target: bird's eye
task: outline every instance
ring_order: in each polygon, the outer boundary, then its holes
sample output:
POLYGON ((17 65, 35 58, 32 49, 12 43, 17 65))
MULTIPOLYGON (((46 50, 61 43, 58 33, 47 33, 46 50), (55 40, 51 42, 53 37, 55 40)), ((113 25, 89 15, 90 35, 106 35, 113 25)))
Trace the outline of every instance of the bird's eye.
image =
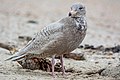
POLYGON ((80 7, 79 10, 80 8, 80 10, 84 8, 80 7))

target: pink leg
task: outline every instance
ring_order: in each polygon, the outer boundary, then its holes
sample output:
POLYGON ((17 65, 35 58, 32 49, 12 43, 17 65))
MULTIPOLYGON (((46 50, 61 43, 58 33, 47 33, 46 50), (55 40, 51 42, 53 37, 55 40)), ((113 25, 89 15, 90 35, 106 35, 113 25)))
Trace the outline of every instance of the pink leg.
POLYGON ((52 58, 51 62, 52 66, 52 76, 55 77, 54 71, 55 59, 55 55, 53 55, 52 58))
POLYGON ((63 63, 63 55, 61 55, 60 60, 62 68, 62 75, 65 75, 65 71, 63 63))

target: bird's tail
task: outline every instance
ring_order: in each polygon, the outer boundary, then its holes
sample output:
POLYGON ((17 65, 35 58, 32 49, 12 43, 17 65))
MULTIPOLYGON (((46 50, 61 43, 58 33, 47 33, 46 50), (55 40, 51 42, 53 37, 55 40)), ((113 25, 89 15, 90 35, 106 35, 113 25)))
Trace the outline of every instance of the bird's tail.
POLYGON ((23 60, 23 58, 28 54, 21 50, 18 52, 17 52, 14 54, 9 58, 4 61, 6 61, 10 60, 15 61, 19 61, 23 60))

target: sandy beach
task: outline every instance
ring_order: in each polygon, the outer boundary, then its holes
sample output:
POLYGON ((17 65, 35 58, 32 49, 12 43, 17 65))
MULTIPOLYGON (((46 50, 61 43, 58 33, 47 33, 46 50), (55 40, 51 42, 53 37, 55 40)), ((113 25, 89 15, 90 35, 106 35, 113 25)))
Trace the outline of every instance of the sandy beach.
MULTIPOLYGON (((118 0, 68 0, 18 0, 0 0, 0 42, 5 43, 15 44, 19 49, 23 47, 25 44, 25 42, 22 42, 18 40, 18 36, 34 36, 36 32, 40 31, 43 27, 64 17, 67 16, 69 11, 70 11, 70 7, 73 3, 77 3, 78 2, 82 3, 86 6, 87 12, 87 16, 88 27, 87 34, 84 40, 81 45, 89 44, 91 45, 98 46, 102 45, 105 47, 112 47, 118 45, 120 45, 120 9, 119 11, 120 5, 119 6, 120 1, 118 0), (33 23, 28 21, 34 21, 33 23)), ((73 52, 78 53, 83 53, 85 57, 85 60, 76 60, 64 58, 65 64, 65 68, 67 69, 71 68, 75 71, 72 73, 68 72, 66 77, 62 77, 61 72, 55 72, 56 76, 55 80, 120 80, 120 77, 115 75, 116 76, 111 76, 115 74, 113 74, 110 76, 105 76, 95 73, 97 74, 91 74, 89 75, 86 73, 93 72, 103 69, 115 67, 120 64, 120 52, 116 53, 112 53, 112 55, 104 54, 100 51, 96 51, 95 53, 89 50, 82 50, 78 48, 73 52)), ((40 70, 36 70, 22 69, 22 68, 17 62, 7 61, 3 61, 6 59, 10 56, 10 52, 2 48, 0 48, 0 80, 53 80, 52 76, 51 77, 51 72, 47 72, 40 70)), ((120 70, 120 66, 119 65, 118 70, 120 70)), ((120 75, 120 72, 116 75, 120 75)), ((113 73, 115 73, 113 68, 113 73)), ((107 52, 110 53, 112 52, 107 52)))

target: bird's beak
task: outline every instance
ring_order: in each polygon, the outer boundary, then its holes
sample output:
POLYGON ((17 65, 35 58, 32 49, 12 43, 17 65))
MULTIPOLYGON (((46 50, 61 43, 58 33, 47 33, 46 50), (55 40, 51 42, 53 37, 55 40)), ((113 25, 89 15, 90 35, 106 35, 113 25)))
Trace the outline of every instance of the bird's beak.
POLYGON ((77 13, 77 11, 72 10, 69 12, 69 16, 74 17, 77 13))

